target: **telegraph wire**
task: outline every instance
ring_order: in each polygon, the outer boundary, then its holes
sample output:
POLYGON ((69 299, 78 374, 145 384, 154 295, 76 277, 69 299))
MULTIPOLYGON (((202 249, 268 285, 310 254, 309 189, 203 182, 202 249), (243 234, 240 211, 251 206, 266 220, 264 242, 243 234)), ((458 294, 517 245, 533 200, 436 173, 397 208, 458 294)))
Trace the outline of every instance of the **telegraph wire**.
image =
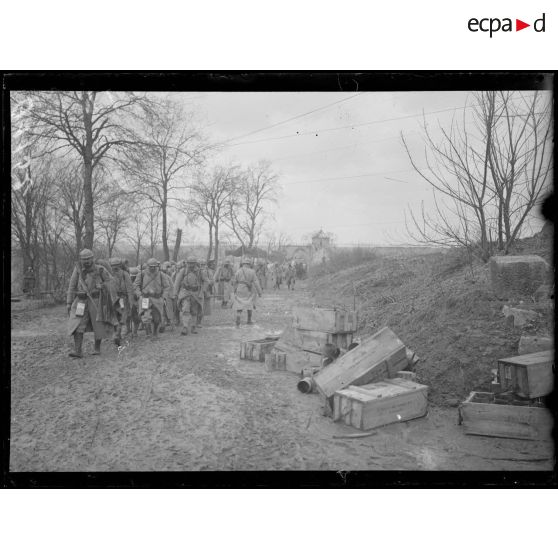
POLYGON ((317 112, 323 110, 332 106, 340 104, 354 98, 362 95, 362 93, 358 93, 347 98, 336 101, 327 105, 322 106, 307 112, 294 116, 287 119, 264 127, 242 135, 231 138, 218 143, 222 144, 226 144, 232 141, 253 135, 265 130, 270 129, 317 112))

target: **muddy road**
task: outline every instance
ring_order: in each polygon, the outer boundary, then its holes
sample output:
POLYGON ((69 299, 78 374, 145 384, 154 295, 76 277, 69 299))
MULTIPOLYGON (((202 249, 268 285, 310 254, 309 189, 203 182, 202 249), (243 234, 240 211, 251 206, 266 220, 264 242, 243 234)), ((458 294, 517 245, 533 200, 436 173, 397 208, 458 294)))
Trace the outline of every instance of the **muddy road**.
POLYGON ((178 328, 164 332, 158 341, 146 339, 143 332, 119 350, 109 341, 103 341, 101 356, 92 356, 93 340, 90 333, 86 335, 84 359, 76 361, 67 357, 72 341, 65 333, 66 319, 64 306, 37 310, 23 310, 14 304, 12 310, 11 367, 12 381, 10 471, 183 471, 218 470, 552 470, 554 448, 548 443, 465 436, 457 424, 457 409, 444 409, 430 406, 427 417, 378 429, 376 435, 359 439, 337 439, 333 437, 359 432, 323 416, 318 395, 302 395, 296 388, 297 376, 288 372, 267 372, 263 364, 238 360, 240 342, 279 333, 288 321, 292 306, 312 303, 305 283, 297 283, 295 292, 267 290, 259 301, 254 325, 235 328, 233 312, 216 307, 211 316, 206 316, 200 334, 181 337, 178 328))

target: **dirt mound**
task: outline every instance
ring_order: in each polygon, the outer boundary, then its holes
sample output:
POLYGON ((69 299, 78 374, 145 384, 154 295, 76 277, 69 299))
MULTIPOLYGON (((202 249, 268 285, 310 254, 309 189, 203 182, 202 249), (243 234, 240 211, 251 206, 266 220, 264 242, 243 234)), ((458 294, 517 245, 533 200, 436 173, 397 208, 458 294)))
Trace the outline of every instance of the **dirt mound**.
POLYGON ((503 305, 511 303, 499 301, 492 292, 487 264, 469 262, 466 256, 456 250, 446 253, 401 258, 379 257, 373 261, 331 274, 313 278, 311 287, 314 300, 317 304, 329 305, 334 304, 359 308, 361 318, 360 335, 369 335, 385 325, 391 327, 407 346, 416 351, 421 360, 417 367, 418 380, 430 386, 430 401, 443 406, 451 399, 461 399, 472 390, 488 388, 492 378, 491 369, 495 368, 497 359, 516 354, 520 336, 524 333, 543 335, 552 334, 553 310, 550 302, 510 301, 517 307, 536 310, 540 316, 535 322, 516 329, 502 314, 503 305))

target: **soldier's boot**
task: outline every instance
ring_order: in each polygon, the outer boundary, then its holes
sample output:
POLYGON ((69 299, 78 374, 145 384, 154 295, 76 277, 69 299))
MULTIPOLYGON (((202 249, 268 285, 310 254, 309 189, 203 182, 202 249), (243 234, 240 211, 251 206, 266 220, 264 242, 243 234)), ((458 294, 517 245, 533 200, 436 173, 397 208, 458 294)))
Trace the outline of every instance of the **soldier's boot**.
POLYGON ((240 327, 241 319, 241 311, 237 311, 236 318, 236 327, 240 327))
POLYGON ((183 326, 181 331, 181 335, 185 335, 184 336, 188 335, 189 331, 189 330, 188 326, 183 326))
POLYGON ((139 324, 137 322, 133 321, 132 324, 132 338, 133 338, 137 337, 137 333, 139 324))
POLYGON ((252 320, 252 310, 247 310, 247 323, 248 325, 252 325, 254 322, 252 320))
POLYGON ((120 324, 118 325, 117 325, 115 329, 114 342, 117 346, 121 346, 122 342, 121 334, 122 330, 122 325, 120 324))
POLYGON ((74 351, 69 353, 69 356, 75 358, 82 358, 83 356, 82 348, 83 340, 83 333, 75 333, 74 336, 74 342, 75 346, 74 351))
POLYGON ((153 339, 158 339, 158 333, 160 325, 158 323, 154 323, 153 326, 153 339))
POLYGON ((94 349, 92 353, 93 355, 97 355, 101 354, 101 339, 95 339, 94 344, 94 349))
POLYGON ((161 333, 165 333, 164 332, 166 328, 165 324, 161 323, 158 327, 158 331, 161 333))

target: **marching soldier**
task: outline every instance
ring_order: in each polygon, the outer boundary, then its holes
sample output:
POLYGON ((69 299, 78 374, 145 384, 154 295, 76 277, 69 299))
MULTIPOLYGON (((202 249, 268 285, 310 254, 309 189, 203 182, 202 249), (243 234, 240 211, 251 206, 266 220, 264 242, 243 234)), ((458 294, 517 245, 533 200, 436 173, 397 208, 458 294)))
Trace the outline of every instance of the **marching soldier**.
POLYGON ((174 313, 173 309, 175 296, 171 274, 171 262, 165 261, 161 267, 161 273, 166 275, 171 285, 171 289, 169 293, 169 297, 165 298, 163 307, 164 311, 163 324, 160 328, 160 333, 164 332, 166 327, 171 325, 171 317, 174 313))
POLYGON ((114 326, 118 323, 115 316, 113 303, 116 299, 112 278, 105 268, 94 263, 94 257, 92 251, 84 248, 79 255, 79 264, 75 267, 70 280, 67 294, 68 334, 74 336, 75 350, 68 355, 75 358, 82 358, 83 336, 85 332, 94 332, 95 344, 93 354, 100 354, 102 338, 111 338, 114 331, 114 326))
POLYGON ((222 298, 222 307, 227 307, 231 297, 231 281, 234 275, 234 273, 231 260, 227 257, 225 260, 223 265, 219 266, 214 276, 214 282, 217 286, 217 295, 222 298))
POLYGON ((140 271, 139 267, 131 267, 130 270, 130 278, 132 285, 132 290, 133 294, 131 308, 128 317, 127 327, 128 331, 131 331, 132 337, 136 337, 139 325, 141 321, 139 316, 138 305, 138 296, 134 292, 133 285, 140 271))
POLYGON ((199 313, 203 311, 203 281, 197 260, 193 257, 189 257, 186 261, 186 267, 181 269, 177 275, 174 285, 174 290, 177 294, 177 300, 182 323, 181 335, 187 335, 189 330, 193 333, 197 333, 196 328, 199 313))
POLYGON ((287 288, 290 290, 294 290, 295 280, 295 271, 292 265, 293 264, 289 264, 286 270, 285 275, 286 282, 287 284, 287 288))
POLYGON ((115 310, 118 323, 115 328, 115 332, 114 341, 117 346, 121 346, 122 332, 122 325, 126 326, 127 332, 132 331, 127 328, 128 319, 134 301, 133 296, 133 289, 130 276, 124 268, 124 262, 119 258, 114 257, 109 260, 113 273, 114 287, 116 291, 117 298, 115 306, 115 310))
POLYGON ((210 260, 206 266, 202 266, 201 271, 201 275, 203 284, 202 288, 203 298, 203 306, 202 310, 198 315, 197 322, 197 326, 201 327, 203 316, 211 315, 211 299, 213 292, 213 286, 214 282, 213 278, 215 273, 214 266, 214 260, 210 260))
POLYGON ((146 330, 148 334, 153 324, 153 337, 157 338, 159 329, 164 313, 163 305, 165 298, 169 298, 172 287, 168 276, 160 271, 160 263, 154 258, 150 258, 147 263, 147 270, 139 273, 134 283, 134 289, 137 296, 141 301, 139 309, 140 318, 146 325, 146 330))
POLYGON ((265 263, 262 259, 257 262, 256 269, 256 274, 259 282, 262 289, 263 291, 266 287, 267 280, 266 273, 266 268, 265 263))
POLYGON ((241 267, 236 273, 232 281, 234 291, 233 298, 233 309, 236 310, 236 326, 240 327, 241 314, 244 309, 247 311, 247 324, 252 325, 252 312, 255 308, 255 302, 256 296, 262 296, 262 291, 255 272, 250 266, 250 259, 246 257, 242 259, 241 267))

